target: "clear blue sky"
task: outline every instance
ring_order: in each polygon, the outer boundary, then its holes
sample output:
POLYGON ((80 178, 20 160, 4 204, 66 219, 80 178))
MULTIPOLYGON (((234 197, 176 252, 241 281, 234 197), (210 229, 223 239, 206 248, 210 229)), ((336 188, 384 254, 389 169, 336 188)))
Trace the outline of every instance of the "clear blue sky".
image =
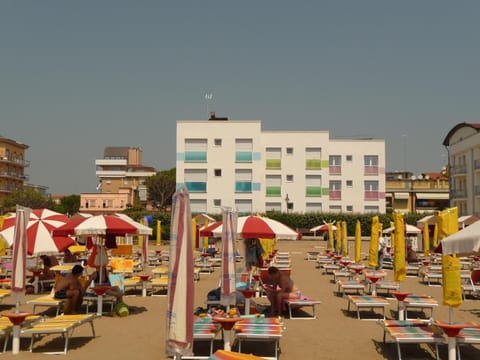
POLYGON ((144 163, 160 170, 175 167, 175 124, 178 119, 207 119, 206 93, 214 93, 214 107, 218 115, 236 119, 260 119, 265 130, 329 130, 332 137, 370 137, 386 139, 387 170, 400 170, 405 167, 417 174, 424 171, 438 171, 447 162, 442 141, 453 126, 461 122, 480 122, 480 49, 478 45, 480 2, 431 0, 377 1, 360 0, 342 1, 125 1, 121 0, 39 1, 6 0, 0 2, 0 134, 30 145, 28 152, 30 182, 48 186, 52 194, 67 194, 96 191, 95 158, 101 158, 105 146, 140 146, 144 152, 144 163))

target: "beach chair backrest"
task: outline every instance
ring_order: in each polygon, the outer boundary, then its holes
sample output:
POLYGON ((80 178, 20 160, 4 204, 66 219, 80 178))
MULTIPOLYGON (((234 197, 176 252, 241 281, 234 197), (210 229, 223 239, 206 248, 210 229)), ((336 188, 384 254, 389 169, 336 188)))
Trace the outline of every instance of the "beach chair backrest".
POLYGON ((471 280, 473 285, 476 286, 480 287, 480 269, 476 269, 471 272, 471 280))
POLYGON ((109 281, 111 286, 118 286, 123 295, 124 292, 124 277, 120 274, 116 274, 110 273, 109 276, 109 281))

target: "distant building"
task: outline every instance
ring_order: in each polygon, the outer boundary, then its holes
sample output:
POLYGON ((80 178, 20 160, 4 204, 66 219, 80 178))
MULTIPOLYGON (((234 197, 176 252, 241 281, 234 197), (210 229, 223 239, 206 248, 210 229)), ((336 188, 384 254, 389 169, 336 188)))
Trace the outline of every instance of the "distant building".
POLYGON ((223 206, 232 207, 242 214, 273 211, 306 213, 311 212, 332 212, 359 213, 372 212, 385 213, 385 141, 380 139, 331 139, 328 131, 262 131, 260 120, 233 121, 213 115, 209 120, 195 120, 177 121, 176 160, 177 187, 184 183, 189 189, 192 213, 220 213, 223 206))
POLYGON ((443 142, 448 151, 448 173, 450 184, 450 205, 458 207, 458 212, 459 216, 466 215, 480 215, 480 124, 460 123, 453 127, 446 136, 443 142))
POLYGON ((28 180, 28 176, 25 172, 25 170, 29 165, 29 161, 25 160, 25 151, 30 147, 27 145, 16 141, 12 139, 7 138, 0 135, 0 205, 1 205, 5 197, 15 191, 24 189, 25 180, 28 180))
POLYGON ((444 173, 425 172, 418 176, 410 172, 398 172, 387 172, 386 177, 386 203, 387 211, 395 211, 403 213, 421 213, 432 212, 449 207, 449 187, 448 176, 444 173))
POLYGON ((147 202, 147 189, 145 185, 145 179, 156 174, 155 169, 151 167, 142 164, 142 150, 139 148, 127 147, 108 147, 104 149, 104 158, 95 160, 96 168, 96 175, 99 180, 97 187, 98 193, 85 193, 80 195, 80 212, 86 212, 94 214, 120 212, 127 208, 128 205, 135 205, 146 206, 147 202))

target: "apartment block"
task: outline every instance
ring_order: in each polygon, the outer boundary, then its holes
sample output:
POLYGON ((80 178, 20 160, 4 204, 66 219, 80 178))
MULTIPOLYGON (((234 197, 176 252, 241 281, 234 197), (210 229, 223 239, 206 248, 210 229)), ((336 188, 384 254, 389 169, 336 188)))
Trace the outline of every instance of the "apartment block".
POLYGON ((23 190, 25 181, 29 179, 27 174, 26 176, 25 169, 30 166, 29 161, 25 160, 25 152, 29 147, 29 146, 11 139, 4 137, 0 135, 0 204, 2 203, 4 198, 11 193, 18 190, 23 190))
POLYGON ((350 213, 385 212, 385 140, 373 139, 331 139, 328 131, 264 131, 260 120, 229 120, 225 118, 217 118, 213 115, 210 120, 177 120, 176 150, 177 187, 184 183, 190 191, 192 213, 220 213, 222 207, 234 207, 241 215, 272 211, 289 212, 345 212, 350 213))

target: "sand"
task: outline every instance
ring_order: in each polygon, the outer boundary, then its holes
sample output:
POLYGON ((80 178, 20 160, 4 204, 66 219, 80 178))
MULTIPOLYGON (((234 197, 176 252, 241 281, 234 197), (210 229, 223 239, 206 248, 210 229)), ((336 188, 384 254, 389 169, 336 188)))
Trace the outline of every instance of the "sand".
MULTIPOLYGON (((333 275, 325 275, 317 268, 315 262, 305 260, 307 251, 321 251, 327 244, 323 241, 302 241, 297 242, 289 241, 280 241, 276 247, 281 251, 290 251, 292 259, 292 277, 302 293, 322 301, 317 307, 317 320, 297 320, 285 319, 286 329, 280 344, 282 360, 313 359, 397 359, 396 350, 393 344, 384 344, 382 340, 383 330, 373 321, 358 320, 354 312, 347 313, 347 300, 335 294, 337 287, 332 281, 333 275)), ((125 301, 130 307, 130 316, 123 318, 104 316, 95 320, 96 337, 92 338, 89 326, 83 326, 76 329, 70 342, 67 359, 136 359, 165 359, 165 334, 166 296, 142 297, 138 294, 125 297, 125 301)), ((44 351, 57 351, 63 349, 63 339, 58 336, 48 336, 36 342, 33 353, 28 352, 29 339, 21 339, 21 354, 16 356, 11 354, 11 348, 1 357, 5 359, 44 359, 48 356, 39 352, 44 351)), ((409 276, 400 289, 418 294, 426 294, 434 296, 440 304, 435 311, 435 318, 447 322, 449 308, 442 305, 442 288, 438 286, 428 286, 422 283, 418 277, 409 276)), ((204 307, 207 292, 216 287, 219 281, 220 271, 218 267, 211 275, 203 274, 195 286, 195 305, 204 307)), ((454 311, 454 319, 459 322, 468 321, 480 322, 480 301, 469 299, 454 311)), ((404 359, 435 359, 434 352, 427 345, 402 345, 402 355, 404 359)), ((469 346, 462 348, 462 360, 480 359, 480 349, 469 346)), ((393 319, 396 315, 397 302, 391 299, 386 317, 393 319)), ((2 305, 2 310, 12 309, 12 299, 6 299, 2 305)), ((447 347, 443 344, 440 348, 441 359, 447 358, 447 347)), ((262 351, 266 345, 259 343, 254 350, 262 351)), ((362 250, 366 255, 368 243, 364 241, 362 250)), ((22 304, 22 310, 31 311, 31 307, 22 304)), ((390 280, 393 275, 393 270, 388 270, 390 280)), ((27 295, 25 299, 33 298, 37 295, 27 295)), ((221 346, 221 340, 214 345, 221 346)), ((50 310, 45 314, 52 315, 50 310)))

